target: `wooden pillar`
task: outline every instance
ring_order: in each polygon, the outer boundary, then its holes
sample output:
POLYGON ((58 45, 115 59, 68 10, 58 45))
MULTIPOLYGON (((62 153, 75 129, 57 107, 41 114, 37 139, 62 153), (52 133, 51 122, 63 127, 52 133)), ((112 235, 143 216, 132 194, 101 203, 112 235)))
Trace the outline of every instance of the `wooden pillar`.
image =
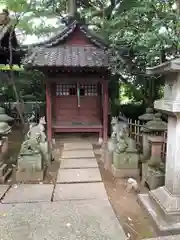
POLYGON ((108 139, 108 108, 109 104, 108 95, 108 80, 104 80, 102 83, 103 95, 103 139, 104 143, 106 143, 108 139))
POLYGON ((47 126, 47 134, 48 142, 51 146, 52 140, 52 108, 51 93, 51 85, 48 83, 46 83, 46 110, 47 126))

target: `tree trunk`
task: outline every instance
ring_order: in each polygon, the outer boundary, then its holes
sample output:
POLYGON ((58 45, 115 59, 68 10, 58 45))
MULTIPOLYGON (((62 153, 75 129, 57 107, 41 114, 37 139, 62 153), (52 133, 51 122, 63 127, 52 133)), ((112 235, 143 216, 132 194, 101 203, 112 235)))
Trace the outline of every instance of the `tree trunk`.
POLYGON ((180 14, 180 0, 176 0, 177 12, 179 16, 180 14))
POLYGON ((76 0, 68 0, 68 1, 67 5, 68 4, 67 8, 69 17, 73 17, 71 18, 75 17, 75 16, 77 9, 76 0))
POLYGON ((20 107, 20 100, 17 90, 14 79, 13 62, 13 54, 12 43, 12 39, 13 31, 15 31, 15 28, 17 24, 19 21, 19 20, 18 18, 16 24, 13 24, 15 25, 11 27, 11 29, 9 39, 9 54, 10 52, 9 61, 10 71, 9 80, 12 85, 12 86, 15 96, 17 104, 17 110, 23 126, 24 128, 25 123, 24 118, 22 113, 22 109, 20 107))

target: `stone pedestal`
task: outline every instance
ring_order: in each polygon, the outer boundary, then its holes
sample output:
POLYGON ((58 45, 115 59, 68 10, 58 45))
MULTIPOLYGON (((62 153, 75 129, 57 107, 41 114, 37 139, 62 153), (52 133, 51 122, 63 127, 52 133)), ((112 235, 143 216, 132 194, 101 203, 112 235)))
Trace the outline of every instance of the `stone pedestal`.
POLYGON ((42 158, 43 160, 42 154, 39 152, 34 152, 36 153, 28 154, 23 154, 18 157, 18 166, 17 170, 15 174, 15 180, 16 182, 31 183, 35 183, 43 181, 44 177, 44 168, 42 158))
POLYGON ((114 176, 114 177, 121 178, 126 178, 130 177, 137 178, 139 175, 138 163, 139 159, 139 155, 137 151, 137 149, 131 148, 127 148, 126 151, 122 152, 116 152, 118 151, 113 152, 113 157, 112 172, 114 176))
POLYGON ((156 189, 151 191, 147 194, 140 194, 139 199, 142 204, 148 212, 153 219, 157 226, 160 231, 167 234, 180 232, 180 159, 180 94, 180 58, 163 64, 152 69, 149 69, 149 73, 166 73, 166 85, 164 93, 164 99, 156 101, 154 105, 156 109, 160 109, 168 114, 168 116, 167 148, 166 163, 165 182, 165 186, 156 189))
POLYGON ((44 178, 44 172, 43 170, 39 171, 31 171, 33 170, 25 171, 21 171, 17 170, 16 173, 15 178, 16 182, 31 183, 35 183, 42 182, 44 178))
POLYGON ((20 152, 18 157, 17 166, 17 170, 15 174, 16 183, 17 182, 28 182, 26 183, 32 182, 36 182, 43 181, 44 173, 43 155, 42 154, 40 149, 41 149, 40 145, 38 141, 39 140, 32 138, 34 139, 29 139, 27 140, 22 144, 20 152))

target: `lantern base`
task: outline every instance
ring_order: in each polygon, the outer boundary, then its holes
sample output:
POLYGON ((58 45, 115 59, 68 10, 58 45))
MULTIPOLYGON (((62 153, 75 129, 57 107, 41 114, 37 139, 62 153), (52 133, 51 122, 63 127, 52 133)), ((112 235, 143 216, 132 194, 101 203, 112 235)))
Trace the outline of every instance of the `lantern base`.
POLYGON ((150 216, 155 224, 155 225, 160 233, 164 235, 173 234, 171 233, 176 234, 180 233, 180 196, 173 195, 173 196, 169 193, 166 187, 160 187, 156 189, 149 192, 149 194, 140 194, 138 195, 138 199, 140 203, 144 208, 150 216))

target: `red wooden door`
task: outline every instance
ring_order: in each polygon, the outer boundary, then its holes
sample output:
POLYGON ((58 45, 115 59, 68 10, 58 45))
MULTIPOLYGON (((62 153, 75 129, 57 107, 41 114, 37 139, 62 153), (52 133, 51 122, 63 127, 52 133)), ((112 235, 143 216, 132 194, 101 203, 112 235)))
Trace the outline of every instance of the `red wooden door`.
POLYGON ((55 105, 56 121, 59 122, 66 124, 82 124, 87 125, 85 124, 91 125, 96 124, 100 124, 100 94, 98 94, 98 84, 80 83, 75 83, 71 84, 67 83, 68 84, 57 84, 56 87, 56 101, 55 105))
POLYGON ((79 83, 78 88, 79 86, 79 100, 78 113, 79 119, 82 123, 89 124, 100 124, 100 95, 98 90, 98 84, 84 83, 79 83))

